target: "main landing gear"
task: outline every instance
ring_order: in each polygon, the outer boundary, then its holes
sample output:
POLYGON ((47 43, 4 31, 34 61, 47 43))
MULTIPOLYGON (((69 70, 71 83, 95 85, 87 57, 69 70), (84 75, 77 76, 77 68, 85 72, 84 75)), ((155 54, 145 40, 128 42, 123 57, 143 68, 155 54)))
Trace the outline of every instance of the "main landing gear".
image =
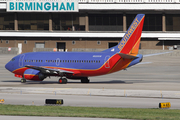
POLYGON ((26 79, 24 78, 22 78, 21 81, 21 83, 26 83, 26 79))
POLYGON ((67 79, 65 78, 60 78, 59 80, 59 84, 66 84, 67 83, 67 79))
POLYGON ((86 77, 82 78, 81 79, 81 83, 89 83, 89 79, 86 77))

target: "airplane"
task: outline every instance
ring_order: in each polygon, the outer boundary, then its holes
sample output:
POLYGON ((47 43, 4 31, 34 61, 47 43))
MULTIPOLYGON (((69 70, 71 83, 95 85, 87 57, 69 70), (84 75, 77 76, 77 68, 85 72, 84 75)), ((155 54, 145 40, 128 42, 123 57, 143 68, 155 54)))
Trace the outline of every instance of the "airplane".
POLYGON ((9 61, 5 66, 6 69, 15 74, 15 78, 16 77, 22 78, 20 83, 24 83, 28 80, 38 81, 42 81, 46 78, 51 76, 55 76, 60 77, 58 81, 61 85, 67 83, 67 79, 81 80, 81 83, 89 83, 88 77, 94 76, 98 76, 108 74, 122 70, 132 66, 141 62, 144 56, 138 53, 141 36, 142 31, 145 17, 145 14, 137 14, 137 15, 121 40, 118 45, 115 46, 100 52, 36 52, 24 53, 16 56, 9 61))

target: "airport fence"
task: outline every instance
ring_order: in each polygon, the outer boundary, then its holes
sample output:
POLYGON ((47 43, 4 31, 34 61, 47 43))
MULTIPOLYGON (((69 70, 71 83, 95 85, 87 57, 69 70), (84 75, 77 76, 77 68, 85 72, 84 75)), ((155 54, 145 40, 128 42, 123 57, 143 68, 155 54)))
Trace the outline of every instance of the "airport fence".
POLYGON ((18 54, 18 50, 20 50, 16 47, 0 47, 0 54, 18 54))

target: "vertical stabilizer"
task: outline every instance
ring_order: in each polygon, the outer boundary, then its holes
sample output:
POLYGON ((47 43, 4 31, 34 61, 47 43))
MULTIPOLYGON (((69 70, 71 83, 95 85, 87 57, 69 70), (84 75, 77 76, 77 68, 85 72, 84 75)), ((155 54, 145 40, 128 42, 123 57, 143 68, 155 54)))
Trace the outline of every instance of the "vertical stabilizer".
POLYGON ((143 26, 145 15, 143 14, 138 14, 135 18, 134 20, 121 40, 117 46, 110 48, 102 52, 115 52, 127 54, 136 55, 138 54, 139 46, 141 38, 141 34, 142 32, 143 26))

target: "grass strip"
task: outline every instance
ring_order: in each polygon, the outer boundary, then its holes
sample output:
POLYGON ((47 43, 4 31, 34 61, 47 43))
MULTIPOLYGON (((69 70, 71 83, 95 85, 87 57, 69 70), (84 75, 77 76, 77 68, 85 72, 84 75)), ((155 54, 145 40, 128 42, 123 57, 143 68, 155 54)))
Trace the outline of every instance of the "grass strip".
POLYGON ((168 109, 145 109, 125 108, 116 108, 88 107, 79 107, 59 106, 35 106, 15 105, 10 105, 0 104, 0 115, 6 115, 25 116, 45 116, 64 117, 84 117, 103 118, 114 118, 129 119, 148 120, 180 120, 180 110, 168 109))

